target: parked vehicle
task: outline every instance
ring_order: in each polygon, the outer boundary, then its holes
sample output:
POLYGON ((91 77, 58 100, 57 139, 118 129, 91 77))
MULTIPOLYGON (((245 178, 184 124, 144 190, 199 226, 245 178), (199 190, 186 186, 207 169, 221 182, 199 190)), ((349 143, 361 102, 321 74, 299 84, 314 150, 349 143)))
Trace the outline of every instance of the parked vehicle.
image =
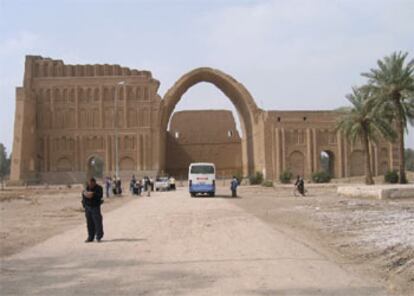
POLYGON ((155 183, 155 190, 158 191, 166 191, 170 190, 170 182, 168 177, 157 177, 155 183))
POLYGON ((216 178, 215 173, 216 172, 214 163, 192 163, 189 167, 189 178, 188 176, 189 184, 189 191, 192 197, 194 197, 198 194, 207 194, 212 197, 215 195, 215 182, 216 178))

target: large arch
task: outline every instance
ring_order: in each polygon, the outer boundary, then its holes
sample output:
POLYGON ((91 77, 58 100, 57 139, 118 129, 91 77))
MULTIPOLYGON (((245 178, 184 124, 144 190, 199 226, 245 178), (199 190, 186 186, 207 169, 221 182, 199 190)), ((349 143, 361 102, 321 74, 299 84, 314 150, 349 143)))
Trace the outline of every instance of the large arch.
POLYGON ((183 75, 167 92, 161 102, 160 135, 160 165, 161 169, 165 169, 166 141, 166 133, 169 120, 177 104, 186 91, 193 86, 201 82, 211 83, 223 92, 230 100, 234 105, 240 117, 242 132, 242 157, 243 171, 244 175, 249 175, 259 168, 255 159, 257 147, 258 118, 262 111, 257 106, 253 98, 247 89, 239 82, 229 75, 219 70, 204 67, 195 69, 183 75))

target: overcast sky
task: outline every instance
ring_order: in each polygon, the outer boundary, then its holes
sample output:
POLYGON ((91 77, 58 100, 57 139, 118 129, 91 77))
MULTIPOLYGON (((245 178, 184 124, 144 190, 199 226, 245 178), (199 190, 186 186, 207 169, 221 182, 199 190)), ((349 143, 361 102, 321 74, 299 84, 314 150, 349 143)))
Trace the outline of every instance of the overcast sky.
MULTIPOLYGON (((210 0, 190 1, 39 1, 0 0, 0 140, 11 150, 15 103, 14 88, 22 84, 24 56, 29 53, 62 60, 66 63, 102 63, 119 64, 133 68, 150 70, 161 83, 159 94, 163 95, 182 74, 196 67, 207 66, 217 68, 231 75, 246 86, 260 107, 267 109, 287 110, 304 109, 333 109, 348 104, 344 98, 352 86, 361 84, 365 81, 359 74, 375 66, 378 59, 397 50, 408 51, 410 58, 414 58, 414 1, 382 0, 314 1, 214 1, 210 0)), ((233 108, 228 99, 211 85, 204 83, 195 86, 188 91, 178 105, 177 109, 204 109, 233 108)), ((411 128, 407 140, 408 146, 414 147, 414 134, 411 128)))

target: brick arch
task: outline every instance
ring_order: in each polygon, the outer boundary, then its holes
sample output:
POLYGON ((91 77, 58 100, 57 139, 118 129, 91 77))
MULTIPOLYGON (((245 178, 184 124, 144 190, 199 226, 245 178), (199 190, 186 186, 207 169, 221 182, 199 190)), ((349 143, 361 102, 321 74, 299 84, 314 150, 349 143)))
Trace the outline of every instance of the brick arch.
POLYGON ((255 155, 257 149, 254 138, 258 123, 258 118, 262 111, 256 104, 253 98, 247 89, 239 82, 229 75, 219 70, 204 67, 195 69, 185 74, 180 78, 176 82, 167 92, 161 102, 161 106, 160 127, 161 131, 160 150, 160 167, 165 170, 165 161, 166 133, 169 120, 177 104, 188 89, 197 84, 203 82, 211 83, 224 93, 233 104, 240 115, 241 126, 243 135, 242 139, 243 161, 243 172, 245 175, 253 173, 258 165, 255 162, 255 155))

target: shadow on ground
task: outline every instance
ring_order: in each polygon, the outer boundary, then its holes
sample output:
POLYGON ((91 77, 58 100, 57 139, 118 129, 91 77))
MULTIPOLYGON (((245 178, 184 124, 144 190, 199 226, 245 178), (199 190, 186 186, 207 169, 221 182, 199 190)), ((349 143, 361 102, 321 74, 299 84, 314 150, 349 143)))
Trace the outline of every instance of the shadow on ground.
POLYGON ((276 296, 280 295, 287 296, 350 296, 373 295, 382 295, 381 293, 383 290, 377 287, 338 287, 322 288, 306 287, 301 288, 271 289, 260 289, 247 291, 247 293, 252 295, 267 296, 276 296))
POLYGON ((102 239, 101 242, 102 243, 121 242, 135 242, 146 241, 146 239, 138 238, 115 238, 113 239, 102 239))
POLYGON ((2 262, 1 269, 0 285, 2 295, 51 295, 55 296, 88 295, 179 295, 206 288, 218 280, 217 276, 189 270, 187 266, 166 265, 160 270, 154 269, 152 263, 135 260, 84 260, 76 262, 69 258, 43 257, 24 260, 9 260, 2 262), (117 269, 125 270, 122 274, 113 271, 117 269))
POLYGON ((239 199, 243 198, 241 196, 233 197, 229 194, 230 195, 221 194, 217 194, 213 197, 212 197, 205 195, 198 195, 195 197, 192 198, 201 198, 218 199, 239 199))

